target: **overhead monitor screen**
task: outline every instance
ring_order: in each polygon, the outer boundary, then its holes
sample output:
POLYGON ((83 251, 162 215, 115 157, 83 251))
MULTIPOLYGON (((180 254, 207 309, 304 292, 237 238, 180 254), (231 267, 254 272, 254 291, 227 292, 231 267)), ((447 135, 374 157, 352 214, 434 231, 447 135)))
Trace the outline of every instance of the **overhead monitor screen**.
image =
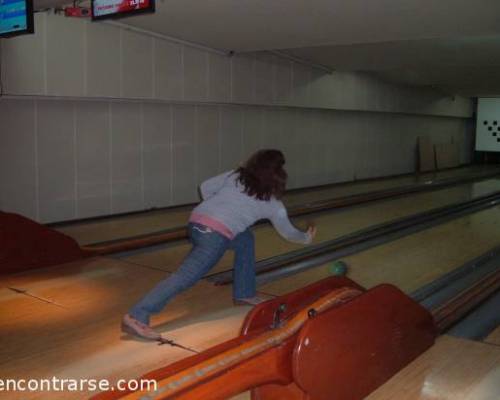
POLYGON ((92 0, 92 19, 95 20, 110 18, 116 18, 128 16, 134 14, 148 12, 154 12, 155 8, 154 0, 92 0))
POLYGON ((0 0, 0 36, 10 36, 27 33, 34 33, 33 14, 33 8, 31 0, 0 0))

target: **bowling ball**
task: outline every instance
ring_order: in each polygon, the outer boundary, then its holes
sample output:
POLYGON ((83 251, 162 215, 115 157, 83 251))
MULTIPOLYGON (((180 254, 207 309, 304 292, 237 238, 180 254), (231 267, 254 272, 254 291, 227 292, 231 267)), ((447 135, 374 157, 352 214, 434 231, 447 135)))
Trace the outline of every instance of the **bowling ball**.
POLYGON ((347 273, 348 267, 346 263, 344 261, 338 260, 339 261, 335 261, 328 265, 328 270, 329 274, 336 276, 345 276, 347 273))

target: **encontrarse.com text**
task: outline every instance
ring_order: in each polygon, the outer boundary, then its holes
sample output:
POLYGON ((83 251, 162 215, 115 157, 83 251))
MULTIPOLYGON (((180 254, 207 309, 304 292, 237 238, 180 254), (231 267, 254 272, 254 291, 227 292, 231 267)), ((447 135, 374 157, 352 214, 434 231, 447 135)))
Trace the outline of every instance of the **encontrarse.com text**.
POLYGON ((108 379, 66 379, 53 377, 46 379, 0 379, 0 392, 12 391, 25 392, 50 391, 69 391, 67 392, 76 391, 132 391, 140 390, 155 391, 157 388, 157 381, 145 379, 131 379, 133 380, 120 379, 113 386, 108 379))

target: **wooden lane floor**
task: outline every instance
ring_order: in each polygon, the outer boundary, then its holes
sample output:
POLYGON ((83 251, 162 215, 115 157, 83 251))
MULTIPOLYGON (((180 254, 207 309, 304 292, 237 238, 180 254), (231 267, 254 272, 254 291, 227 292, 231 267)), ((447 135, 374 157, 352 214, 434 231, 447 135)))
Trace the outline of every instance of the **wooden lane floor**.
MULTIPOLYGON (((130 379, 135 378, 151 370, 191 355, 189 351, 175 347, 136 340, 120 332, 120 318, 138 298, 163 277, 166 273, 123 263, 118 261, 95 258, 87 261, 71 263, 12 276, 3 282, 0 292, 0 368, 2 379, 50 379, 53 375, 60 379, 105 378, 114 383, 119 379, 130 379), (26 290, 25 294, 15 293, 7 287, 26 290)), ((217 288, 207 282, 202 282, 193 289, 177 297, 165 311, 154 318, 152 324, 159 332, 167 332, 169 338, 177 340, 185 346, 187 342, 195 344, 194 349, 202 349, 237 335, 241 322, 249 308, 232 306, 231 288, 217 288)), ((0 399, 43 399, 48 398, 77 399, 90 397, 88 392, 64 393, 23 392, 9 393, 0 391, 0 399)))
POLYGON ((500 346, 500 326, 499 326, 484 339, 484 342, 490 344, 500 346))
MULTIPOLYGON (((349 264, 348 277, 368 288, 384 283, 392 283, 408 293, 413 291, 466 263, 500 244, 500 206, 492 210, 483 211, 383 245, 343 259, 349 264)), ((405 399, 412 400, 453 400, 457 399, 470 400, 495 400, 500 398, 500 327, 483 340, 487 344, 446 336, 438 338, 436 345, 367 398, 367 400, 405 399)), ((330 276, 328 265, 324 265, 258 287, 264 293, 279 296, 330 276)), ((250 400, 250 393, 244 393, 239 400, 250 400)))
MULTIPOLYGON (((446 334, 437 339, 436 344, 419 357, 371 394, 364 400, 497 400, 500 396, 500 347, 453 337, 446 334)), ((247 392, 232 400, 250 400, 250 394, 247 392)))
POLYGON ((400 400, 495 400, 500 398, 500 347, 444 335, 438 338, 436 344, 365 399, 367 400, 400 400))
MULTIPOLYGON (((314 216, 300 217, 293 220, 297 226, 304 228, 309 220, 313 220, 318 228, 318 232, 314 243, 319 243, 339 237, 367 227, 460 201, 470 200, 471 198, 486 194, 500 189, 500 180, 491 179, 485 181, 470 183, 442 190, 417 194, 396 199, 382 201, 349 209, 320 213, 314 216)), ((129 262, 174 272, 190 248, 188 242, 170 244, 159 249, 126 256, 123 260, 129 262)), ((256 251, 257 259, 262 259, 298 249, 302 246, 284 241, 270 226, 256 226, 254 230, 256 237, 256 251)), ((210 273, 230 269, 232 264, 232 253, 227 252, 225 256, 210 273)))
MULTIPOLYGON (((114 218, 109 218, 60 226, 58 230, 74 238, 80 245, 84 245, 154 232, 185 225, 188 219, 192 206, 185 206, 162 210, 156 210, 125 216, 118 216, 114 218)), ((322 200, 386 189, 393 188, 414 183, 438 179, 452 178, 498 170, 498 166, 469 166, 456 169, 418 175, 410 175, 392 178, 380 179, 362 182, 356 182, 289 192, 284 199, 287 206, 294 206, 322 200)))
MULTIPOLYGON (((94 258, 88 260, 15 275, 0 283, 0 369, 4 378, 39 378, 56 376, 60 378, 106 378, 111 380, 132 378, 191 354, 186 350, 139 341, 120 334, 119 327, 120 318, 135 301, 167 273, 162 271, 118 260, 94 258), (27 290, 25 294, 13 292, 6 287, 27 290)), ((497 209, 475 214, 469 217, 484 215, 480 218, 453 221, 455 225, 434 238, 418 240, 405 244, 411 248, 395 250, 384 245, 385 250, 377 254, 371 253, 374 249, 362 253, 357 261, 352 257, 345 260, 351 265, 350 277, 367 286, 389 281, 400 285, 408 292, 449 270, 442 266, 442 258, 435 263, 434 258, 447 254, 459 265, 462 259, 473 258, 499 243, 495 241, 500 226, 497 209), (457 242, 452 239, 453 233, 462 229, 475 231, 457 242), (419 256, 408 274, 408 261, 419 256), (454 257, 450 255, 461 253, 467 247, 470 254, 454 257), (473 245, 472 242, 488 242, 484 245, 473 245)), ((200 351, 237 335, 241 323, 249 308, 232 306, 231 287, 216 287, 206 282, 201 282, 193 288, 178 297, 161 313, 153 319, 153 327, 181 344, 200 351)), ((294 281, 289 278, 258 288, 264 292, 277 295, 307 284, 310 278, 294 281)), ((47 393, 0 393, 0 398, 15 399, 48 398, 47 393)), ((87 398, 89 393, 50 393, 49 398, 87 398)), ((326 268, 318 266, 315 280, 327 276, 326 268)), ((258 246, 263 248, 275 246, 273 242, 265 240, 258 246)), ((415 234, 397 242, 419 235, 415 234)))
POLYGON ((468 166, 460 168, 412 175, 401 176, 397 177, 356 182, 316 188, 317 189, 291 192, 285 200, 287 206, 294 206, 309 203, 307 202, 322 200, 359 194, 375 191, 394 188, 410 184, 427 182, 441 179, 465 177, 474 174, 484 173, 498 169, 498 166, 468 166))
MULTIPOLYGON (((392 283, 408 294, 471 260, 487 252, 500 244, 500 205, 493 208, 481 211, 396 240, 358 253, 344 258, 349 267, 348 277, 368 288, 381 283, 392 283)), ((263 285, 259 288, 262 292, 274 295, 280 295, 317 281, 330 275, 328 263, 263 285)))
MULTIPOLYGON (((161 278, 159 271, 153 271, 138 267, 96 258, 85 262, 65 264, 55 268, 36 271, 11 277, 7 283, 11 287, 26 289, 29 293, 59 304, 54 305, 23 295, 12 292, 4 288, 0 290, 0 328, 2 346, 0 350, 0 368, 3 378, 46 378, 55 376, 61 379, 104 378, 114 381, 136 377, 146 372, 190 355, 188 351, 168 346, 160 346, 121 335, 119 331, 119 319, 128 307, 150 286, 161 278)), ((231 306, 230 289, 218 287, 202 282, 172 302, 166 310, 153 319, 153 326, 171 338, 186 346, 200 351, 237 335, 241 323, 249 308, 231 306)), ((0 393, 0 399, 47 399, 48 393, 0 393)), ((73 399, 87 398, 90 394, 86 392, 68 393, 50 393, 50 398, 73 399)), ((248 394, 241 394, 237 400, 248 400, 248 394)), ((287 287, 283 291, 292 290, 287 287)))
MULTIPOLYGON (((167 273, 111 259, 95 258, 80 262, 14 275, 4 282, 0 291, 0 369, 4 378, 39 378, 56 376, 60 378, 106 378, 112 381, 136 377, 146 372, 190 355, 188 351, 168 346, 158 346, 153 343, 142 342, 120 334, 119 324, 122 314, 144 293, 167 273), (14 293, 6 287, 28 290, 26 294, 14 293), (28 297, 27 293, 39 298, 28 297)), ((497 245, 500 226, 500 210, 496 208, 471 215, 427 231, 435 231, 432 236, 421 236, 421 232, 345 259, 351 266, 349 276, 368 287, 384 282, 395 283, 408 292, 445 273, 449 270, 497 245)), ((216 287, 206 282, 202 282, 178 297, 161 313, 153 319, 153 327, 183 345, 200 351, 236 336, 249 307, 233 307, 231 300, 231 287, 216 287)), ((297 275, 259 287, 262 292, 280 295, 329 275, 324 266, 297 275)), ((46 393, 0 393, 0 398, 11 399, 48 398, 46 393)), ((65 393, 50 393, 50 398, 79 399, 88 397, 89 393, 65 393)), ((239 400, 249 398, 242 395, 239 400)))

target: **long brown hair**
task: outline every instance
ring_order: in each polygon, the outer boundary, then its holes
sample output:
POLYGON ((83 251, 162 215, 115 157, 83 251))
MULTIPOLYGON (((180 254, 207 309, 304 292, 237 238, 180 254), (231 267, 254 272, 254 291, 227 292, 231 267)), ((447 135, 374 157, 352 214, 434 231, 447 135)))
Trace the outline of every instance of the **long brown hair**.
POLYGON ((250 196, 254 196, 258 199, 268 201, 272 197, 281 198, 286 188, 287 174, 283 167, 285 163, 285 157, 281 151, 273 149, 266 149, 258 151, 251 156, 245 164, 236 171, 239 175, 238 180, 245 188, 245 192, 250 196))

